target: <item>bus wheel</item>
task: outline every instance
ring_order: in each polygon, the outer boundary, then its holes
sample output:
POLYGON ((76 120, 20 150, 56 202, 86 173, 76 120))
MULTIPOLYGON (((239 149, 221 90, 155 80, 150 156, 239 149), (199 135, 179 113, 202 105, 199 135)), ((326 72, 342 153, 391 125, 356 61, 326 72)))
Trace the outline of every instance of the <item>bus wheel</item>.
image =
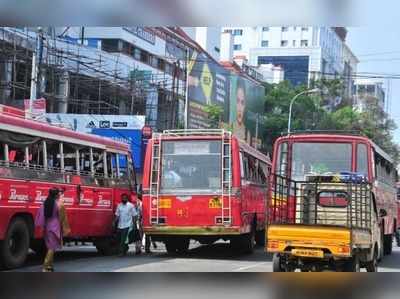
POLYGON ((35 253, 37 255, 40 257, 44 257, 46 255, 47 249, 46 245, 44 241, 45 240, 40 240, 34 239, 36 240, 32 240, 31 243, 30 247, 35 253))
POLYGON ((352 258, 346 261, 345 260, 344 267, 344 272, 360 272, 361 265, 360 262, 359 258, 357 254, 355 254, 352 258))
POLYGON ((374 252, 373 259, 365 264, 367 272, 378 272, 378 251, 376 247, 375 246, 374 252))
POLYGON ((23 265, 26 260, 29 250, 30 244, 30 240, 29 229, 25 221, 21 218, 17 218, 12 221, 7 231, 5 238, 0 245, 0 254, 3 265, 6 269, 10 269, 19 267, 23 265))
POLYGON ((276 253, 273 256, 273 272, 286 272, 286 271, 282 264, 282 258, 280 254, 276 253))
POLYGON ((99 239, 94 241, 94 244, 97 250, 101 255, 108 256, 115 255, 119 253, 119 242, 117 238, 105 238, 103 239, 99 239))
POLYGON ((165 241, 166 251, 167 249, 168 254, 174 255, 175 254, 183 254, 187 252, 189 248, 190 243, 190 239, 186 238, 172 238, 165 241))
POLYGON ((264 230, 258 231, 256 233, 255 239, 256 245, 260 246, 264 246, 265 244, 265 228, 264 230))
POLYGON ((384 255, 390 255, 392 252, 393 239, 393 235, 391 234, 389 235, 384 235, 384 241, 383 245, 384 249, 384 255))

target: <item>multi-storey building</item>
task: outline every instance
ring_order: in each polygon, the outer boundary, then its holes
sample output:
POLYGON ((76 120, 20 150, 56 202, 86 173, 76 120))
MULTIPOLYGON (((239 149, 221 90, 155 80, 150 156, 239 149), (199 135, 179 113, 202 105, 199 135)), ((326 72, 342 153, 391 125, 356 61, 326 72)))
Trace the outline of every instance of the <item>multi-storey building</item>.
POLYGON ((231 32, 234 37, 234 56, 245 56, 251 65, 273 64, 282 67, 284 71, 284 79, 290 81, 293 85, 308 84, 311 80, 321 78, 322 76, 331 77, 342 75, 344 71, 343 48, 345 44, 346 28, 292 26, 272 27, 262 27, 224 27, 223 32, 231 32))
POLYGON ((365 78, 361 79, 355 79, 354 86, 354 108, 358 111, 362 112, 368 109, 368 100, 376 100, 378 105, 385 111, 386 98, 385 100, 386 95, 385 90, 383 86, 383 81, 380 79, 365 78))

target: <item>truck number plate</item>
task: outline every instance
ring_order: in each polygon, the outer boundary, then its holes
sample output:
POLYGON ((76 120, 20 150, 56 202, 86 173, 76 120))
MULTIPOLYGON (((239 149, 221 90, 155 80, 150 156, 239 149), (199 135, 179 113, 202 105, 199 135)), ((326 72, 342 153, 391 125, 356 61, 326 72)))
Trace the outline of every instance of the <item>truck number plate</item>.
POLYGON ((324 254, 322 250, 301 249, 300 249, 292 249, 291 253, 295 256, 305 257, 322 258, 324 257, 324 254))

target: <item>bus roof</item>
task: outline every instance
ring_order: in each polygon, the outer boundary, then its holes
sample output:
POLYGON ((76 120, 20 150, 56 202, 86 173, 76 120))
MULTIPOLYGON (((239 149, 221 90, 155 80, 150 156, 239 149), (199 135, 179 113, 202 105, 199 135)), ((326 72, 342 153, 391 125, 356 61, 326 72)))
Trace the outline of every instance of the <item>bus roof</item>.
POLYGON ((130 152, 129 145, 125 143, 112 140, 112 139, 85 133, 81 133, 68 129, 33 120, 26 119, 20 116, 16 116, 4 113, 0 113, 0 130, 12 132, 16 132, 37 137, 42 137, 47 139, 60 141, 61 140, 65 142, 75 144, 102 149, 106 149, 124 152, 130 152))
POLYGON ((358 135, 332 134, 305 134, 297 134, 284 136, 280 137, 277 141, 282 142, 280 141, 291 140, 300 142, 303 141, 311 141, 316 142, 321 141, 325 141, 334 142, 332 141, 340 142, 344 142, 361 141, 369 144, 373 147, 376 152, 388 161, 393 164, 394 161, 387 153, 371 140, 367 137, 358 135))

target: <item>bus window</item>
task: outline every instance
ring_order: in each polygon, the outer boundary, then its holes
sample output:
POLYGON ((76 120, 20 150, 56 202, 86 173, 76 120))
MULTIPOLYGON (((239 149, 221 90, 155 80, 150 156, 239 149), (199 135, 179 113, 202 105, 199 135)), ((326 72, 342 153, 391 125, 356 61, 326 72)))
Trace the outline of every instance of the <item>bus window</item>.
POLYGON ((104 155, 103 150, 97 149, 93 149, 93 157, 94 171, 96 176, 104 176, 104 170, 103 153, 104 155))
POLYGON ((282 176, 283 176, 287 175, 288 157, 288 145, 285 141, 285 143, 281 143, 279 146, 278 153, 278 157, 277 161, 278 161, 277 173, 282 176))
POLYGON ((83 147, 85 148, 81 148, 79 152, 79 161, 80 169, 81 173, 88 175, 91 173, 90 156, 90 148, 88 147, 83 147))
POLYGON ((368 163, 367 146, 364 144, 358 144, 357 147, 357 172, 366 176, 368 175, 368 163))
POLYGON ((128 178, 128 163, 127 156, 125 155, 119 154, 119 172, 120 178, 128 178))
POLYGON ((107 166, 109 177, 114 178, 118 177, 117 176, 117 168, 116 155, 115 153, 107 152, 107 166))

